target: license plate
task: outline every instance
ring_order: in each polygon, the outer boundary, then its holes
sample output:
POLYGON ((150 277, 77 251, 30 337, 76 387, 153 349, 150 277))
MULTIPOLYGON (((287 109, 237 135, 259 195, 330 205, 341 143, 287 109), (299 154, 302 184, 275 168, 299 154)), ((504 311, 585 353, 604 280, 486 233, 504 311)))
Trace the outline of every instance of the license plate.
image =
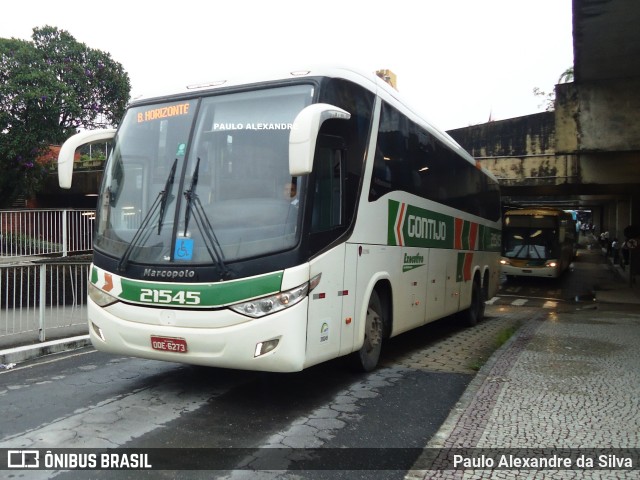
POLYGON ((179 353, 187 353, 187 343, 185 339, 181 338, 166 337, 156 336, 151 336, 151 344, 152 348, 156 350, 172 352, 179 353))
POLYGON ((532 273, 532 270, 528 269, 523 269, 522 272, 525 273, 532 273))

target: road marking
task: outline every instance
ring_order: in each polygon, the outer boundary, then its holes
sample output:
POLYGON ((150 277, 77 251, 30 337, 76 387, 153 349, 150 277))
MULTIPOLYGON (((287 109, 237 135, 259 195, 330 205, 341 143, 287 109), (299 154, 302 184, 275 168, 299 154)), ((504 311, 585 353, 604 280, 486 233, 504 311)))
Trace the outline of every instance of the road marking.
POLYGON ((547 301, 543 304, 543 308, 552 309, 557 308, 558 302, 554 301, 547 301))
POLYGON ((525 305, 528 301, 528 299, 526 299, 520 298, 515 300, 510 304, 513 306, 521 306, 525 305))
MULTIPOLYGON (((532 300, 532 299, 550 301, 563 302, 564 300, 554 297, 545 297, 531 296, 527 296, 527 299, 532 300)), ((514 297, 522 298, 522 297, 514 295, 504 294, 500 294, 499 297, 511 297, 516 298, 514 297)))
MULTIPOLYGON (((51 363, 57 362, 63 360, 79 356, 94 353, 98 351, 93 349, 91 350, 83 351, 79 353, 63 355, 69 352, 61 352, 51 355, 61 355, 61 356, 50 360, 40 361, 38 359, 34 359, 34 363, 22 366, 17 366, 9 370, 0 371, 0 375, 15 372, 26 369, 28 369, 51 363)), ((90 347, 81 347, 84 348, 92 348, 90 347)))
POLYGON ((487 305, 492 305, 497 301, 498 301, 500 297, 496 296, 495 296, 489 300, 484 303, 487 305))

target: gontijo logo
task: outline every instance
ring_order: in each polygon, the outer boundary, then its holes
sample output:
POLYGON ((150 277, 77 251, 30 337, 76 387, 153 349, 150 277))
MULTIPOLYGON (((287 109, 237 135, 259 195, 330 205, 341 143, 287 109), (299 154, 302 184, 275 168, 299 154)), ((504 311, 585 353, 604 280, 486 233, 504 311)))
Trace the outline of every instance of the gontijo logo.
POLYGON ((453 218, 449 216, 416 207, 411 205, 390 200, 389 204, 388 233, 388 245, 424 247, 453 248, 453 243, 450 233, 453 229, 453 218))
POLYGON ((486 225, 424 209, 405 203, 389 200, 388 205, 388 245, 397 246, 467 250, 500 251, 500 230, 486 225))

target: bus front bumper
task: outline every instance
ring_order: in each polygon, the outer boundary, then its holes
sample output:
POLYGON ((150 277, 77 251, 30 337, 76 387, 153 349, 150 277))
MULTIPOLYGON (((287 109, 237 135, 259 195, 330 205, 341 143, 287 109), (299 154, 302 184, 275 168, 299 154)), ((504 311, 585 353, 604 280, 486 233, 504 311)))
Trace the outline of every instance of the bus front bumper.
POLYGON ((508 276, 517 276, 540 277, 547 277, 554 278, 559 275, 559 267, 556 263, 538 266, 521 266, 510 264, 506 264, 501 262, 501 272, 508 276))
MULTIPOLYGON (((116 354, 173 362, 216 367, 259 371, 288 372, 302 371, 305 359, 307 298, 297 304, 285 310, 260 318, 249 320, 227 309, 210 312, 212 316, 239 316, 240 322, 227 326, 215 328, 178 326, 142 323, 123 319, 96 305, 92 300, 88 298, 88 311, 90 339, 96 349, 116 354)), ((190 311, 177 311, 177 315, 188 315, 190 311)))

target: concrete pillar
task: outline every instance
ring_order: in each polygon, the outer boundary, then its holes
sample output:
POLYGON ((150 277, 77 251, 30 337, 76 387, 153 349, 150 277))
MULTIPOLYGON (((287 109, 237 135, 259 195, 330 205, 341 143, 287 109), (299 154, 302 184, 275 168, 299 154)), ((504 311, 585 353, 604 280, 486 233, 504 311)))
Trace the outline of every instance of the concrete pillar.
POLYGON ((591 207, 591 220, 594 225, 596 229, 595 233, 598 237, 602 230, 602 207, 598 206, 591 207))
POLYGON ((640 225, 640 194, 636 193, 632 193, 630 199, 630 223, 634 225, 640 225))
MULTIPOLYGON (((635 249, 630 256, 631 263, 629 267, 629 285, 637 285, 637 279, 640 274, 640 249, 635 249)), ((632 193, 630 200, 630 224, 640 228, 640 194, 636 193, 632 193)))
POLYGON ((606 217, 605 220, 606 231, 610 232, 609 233, 609 239, 611 240, 615 234, 615 230, 617 217, 617 211, 616 207, 617 202, 615 200, 607 203, 605 210, 606 217))
POLYGON ((631 202, 629 198, 624 200, 618 200, 616 207, 617 212, 616 217, 615 237, 622 241, 624 238, 624 229, 631 224, 631 202))

